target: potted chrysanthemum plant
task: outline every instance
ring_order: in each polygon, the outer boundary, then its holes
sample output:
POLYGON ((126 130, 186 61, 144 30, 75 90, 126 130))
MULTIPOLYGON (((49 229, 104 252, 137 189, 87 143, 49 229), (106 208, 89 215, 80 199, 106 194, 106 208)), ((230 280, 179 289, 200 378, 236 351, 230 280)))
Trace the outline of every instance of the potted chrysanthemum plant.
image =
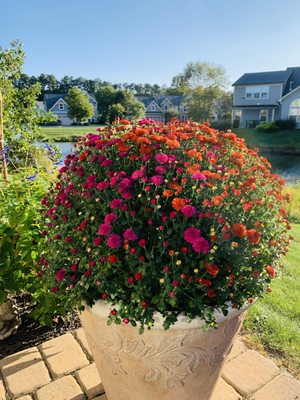
POLYGON ((270 172, 270 165, 266 159, 259 156, 257 150, 247 148, 244 140, 229 132, 219 132, 204 124, 173 120, 166 125, 145 119, 136 124, 121 119, 116 125, 99 129, 99 134, 89 134, 78 142, 75 151, 66 158, 58 176, 57 181, 42 202, 45 219, 45 248, 41 258, 41 277, 46 288, 61 300, 67 308, 76 307, 81 311, 82 322, 109 400, 164 399, 209 399, 221 370, 225 355, 230 351, 233 338, 239 330, 245 309, 253 300, 268 291, 270 282, 280 270, 280 257, 286 253, 289 241, 287 233, 289 226, 284 209, 283 180, 270 172))

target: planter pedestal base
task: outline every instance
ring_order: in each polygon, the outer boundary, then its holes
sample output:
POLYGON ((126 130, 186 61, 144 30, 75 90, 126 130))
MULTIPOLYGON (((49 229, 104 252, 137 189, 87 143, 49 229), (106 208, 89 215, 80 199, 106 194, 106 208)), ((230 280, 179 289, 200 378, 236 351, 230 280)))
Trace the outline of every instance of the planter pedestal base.
POLYGON ((108 400, 209 400, 219 377, 226 356, 230 351, 235 337, 240 329, 243 318, 243 312, 234 310, 220 321, 218 329, 210 329, 204 333, 200 325, 196 326, 194 319, 191 324, 185 323, 178 323, 167 331, 155 328, 140 335, 137 328, 127 325, 106 325, 106 317, 109 313, 109 306, 96 304, 91 308, 87 307, 80 316, 85 334, 103 383, 108 400), (106 313, 97 309, 107 307, 106 313))

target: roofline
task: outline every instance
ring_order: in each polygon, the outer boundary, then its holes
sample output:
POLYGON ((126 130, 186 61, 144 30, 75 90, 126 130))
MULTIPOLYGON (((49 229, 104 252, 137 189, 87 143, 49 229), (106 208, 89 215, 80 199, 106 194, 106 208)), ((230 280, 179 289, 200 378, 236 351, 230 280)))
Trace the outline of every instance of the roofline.
POLYGON ((232 108, 252 108, 250 109, 255 108, 270 108, 279 107, 279 104, 261 104, 259 105, 233 105, 232 108))
POLYGON ((231 85, 232 86, 246 86, 261 85, 263 86, 268 85, 285 84, 286 82, 287 81, 280 82, 276 82, 260 83, 251 83, 245 84, 247 83, 240 84, 236 84, 236 83, 238 80, 236 82, 231 85))
POLYGON ((163 111, 160 107, 156 100, 152 100, 150 104, 147 106, 146 110, 148 110, 148 109, 152 103, 155 103, 158 107, 161 112, 163 112, 163 111))
POLYGON ((291 94, 297 90, 300 89, 300 86, 297 86, 297 87, 289 92, 285 95, 278 99, 278 101, 282 101, 282 99, 283 99, 291 94))
POLYGON ((61 100, 68 106, 67 102, 61 97, 53 104, 53 105, 49 110, 51 111, 54 106, 61 100))

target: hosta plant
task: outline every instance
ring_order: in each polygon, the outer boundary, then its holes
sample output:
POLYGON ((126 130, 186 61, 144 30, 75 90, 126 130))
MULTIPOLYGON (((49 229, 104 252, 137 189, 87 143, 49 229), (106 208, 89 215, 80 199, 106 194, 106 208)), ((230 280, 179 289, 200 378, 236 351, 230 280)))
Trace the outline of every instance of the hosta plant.
POLYGON ((76 306, 80 308, 83 301, 91 306, 99 298, 111 304, 108 322, 120 323, 152 327, 154 312, 163 314, 165 329, 172 325, 182 313, 191 318, 200 317, 210 325, 215 325, 214 311, 219 310, 226 315, 229 307, 238 308, 269 290, 270 280, 281 270, 280 257, 286 253, 289 241, 287 233, 289 226, 284 208, 285 197, 280 193, 285 182, 270 172, 270 164, 266 159, 259 156, 257 150, 248 149, 243 139, 230 132, 218 132, 207 125, 173 120, 166 125, 145 119, 136 124, 121 119, 116 125, 99 129, 99 134, 90 134, 77 143, 75 152, 67 156, 58 176, 58 180, 43 200, 45 248, 40 260, 40 275, 46 288, 68 308, 76 306))

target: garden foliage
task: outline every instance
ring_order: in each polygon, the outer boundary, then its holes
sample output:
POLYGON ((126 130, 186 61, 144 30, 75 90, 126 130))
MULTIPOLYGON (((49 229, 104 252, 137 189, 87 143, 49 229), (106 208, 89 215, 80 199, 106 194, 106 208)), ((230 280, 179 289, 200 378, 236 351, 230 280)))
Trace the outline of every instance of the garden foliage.
POLYGON ((24 292, 30 293, 33 297, 33 300, 38 302, 35 312, 35 317, 41 317, 40 322, 50 322, 52 312, 55 312, 54 302, 51 306, 49 300, 42 289, 41 283, 36 274, 35 266, 38 264, 38 255, 41 250, 40 246, 42 238, 41 216, 39 212, 41 200, 44 196, 49 186, 49 176, 38 174, 33 170, 28 170, 23 173, 10 176, 8 183, 0 181, 0 200, 1 204, 0 215, 0 304, 4 301, 8 295, 24 292))

